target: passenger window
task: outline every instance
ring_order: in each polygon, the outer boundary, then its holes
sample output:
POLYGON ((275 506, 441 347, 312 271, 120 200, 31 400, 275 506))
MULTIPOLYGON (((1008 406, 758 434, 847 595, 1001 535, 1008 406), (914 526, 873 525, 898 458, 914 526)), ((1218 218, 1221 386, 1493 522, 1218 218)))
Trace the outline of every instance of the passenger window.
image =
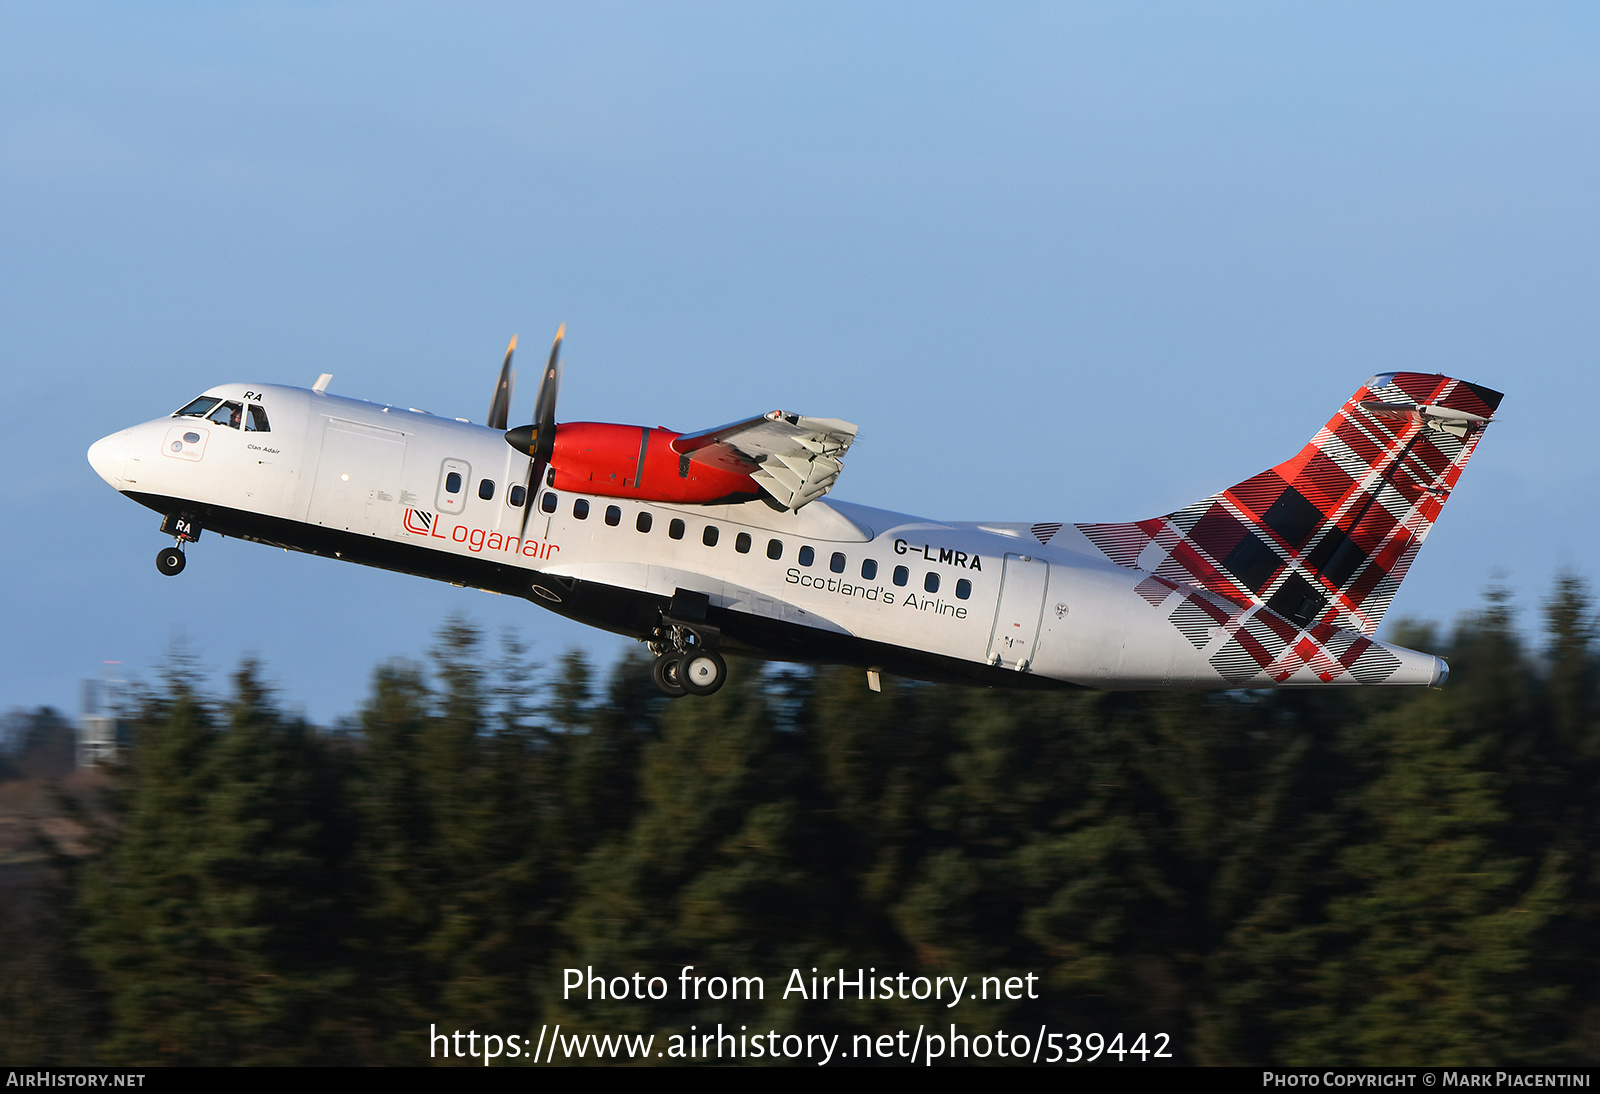
POLYGON ((639 533, 647 533, 651 531, 653 520, 652 515, 646 511, 641 511, 636 518, 636 528, 639 533))
POLYGON ((908 583, 909 575, 909 571, 907 567, 903 566, 896 566, 893 572, 892 578, 893 582, 896 586, 904 586, 908 583))
POLYGON ((844 554, 839 552, 835 552, 831 554, 830 563, 830 570, 835 573, 843 573, 846 566, 846 558, 844 554))
POLYGON ((508 500, 510 505, 514 507, 521 507, 525 504, 526 498, 526 490, 524 486, 520 484, 515 484, 510 488, 508 500))
POLYGON ((580 498, 574 500, 572 514, 575 519, 582 520, 587 519, 590 509, 590 504, 586 499, 580 498))
POLYGON ((769 559, 776 560, 781 559, 783 548, 782 541, 775 539, 770 539, 767 546, 766 554, 769 559))
POLYGON ((972 588, 970 580, 963 578, 957 581, 955 593, 956 597, 963 600, 969 599, 971 594, 972 588))
POLYGON ((215 406, 220 402, 218 398, 202 396, 194 400, 183 408, 176 412, 173 416, 188 416, 203 417, 215 406))
POLYGON ((619 507, 615 505, 611 505, 606 508, 604 519, 605 523, 609 526, 615 527, 620 524, 621 516, 621 511, 619 507))
POLYGON ((553 492, 547 491, 542 496, 540 502, 540 510, 547 514, 553 514, 556 510, 558 503, 558 498, 553 492))
POLYGON ((752 537, 747 533, 742 532, 737 535, 735 543, 735 549, 738 553, 745 554, 750 552, 752 544, 752 537))
POLYGON ((685 524, 683 520, 675 518, 670 521, 668 533, 670 538, 677 540, 681 540, 685 533, 685 524))
POLYGON ((495 483, 491 480, 485 479, 480 481, 478 492, 478 496, 483 500, 492 500, 495 493, 495 483))
POLYGON ((719 529, 715 526, 707 525, 703 531, 702 538, 703 544, 709 547, 713 547, 717 544, 719 537, 719 529))
POLYGON ((246 431, 261 432, 267 432, 271 430, 263 407, 254 403, 246 405, 247 415, 245 427, 246 431))
POLYGON ((935 572, 928 572, 925 577, 924 586, 926 592, 931 593, 937 593, 939 588, 940 582, 939 575, 935 572))
POLYGON ((800 548, 798 554, 798 560, 801 566, 810 567, 814 561, 815 553, 812 547, 808 545, 800 548))
POLYGON ((242 404, 232 401, 225 401, 207 416, 208 420, 218 425, 236 429, 240 429, 242 412, 242 404))
POLYGON ((871 580, 875 579, 878 571, 878 563, 873 559, 864 559, 861 568, 861 577, 866 580, 871 580))
POLYGON ((456 494, 460 492, 462 487, 462 477, 460 473, 456 472, 449 472, 446 477, 445 488, 447 494, 456 494))

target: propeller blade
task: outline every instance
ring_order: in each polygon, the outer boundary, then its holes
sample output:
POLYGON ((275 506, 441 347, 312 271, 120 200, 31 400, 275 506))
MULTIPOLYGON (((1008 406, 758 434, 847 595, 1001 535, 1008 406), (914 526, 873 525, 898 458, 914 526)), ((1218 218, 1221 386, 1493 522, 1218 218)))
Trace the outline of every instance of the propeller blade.
POLYGON ((555 414, 561 374, 560 352, 565 330, 564 323, 559 327, 551 348, 549 359, 542 375, 536 400, 534 422, 505 432, 505 439, 511 447, 530 456, 528 476, 524 488, 525 499, 520 534, 524 538, 538 485, 552 456, 556 432, 555 414))
POLYGON ((487 419, 487 424, 491 429, 506 430, 510 403, 515 378, 512 361, 518 338, 514 334, 510 341, 498 379, 487 419))
POLYGON ((559 327, 552 346, 536 399, 534 421, 536 428, 536 451, 532 454, 547 462, 552 454, 555 435, 555 414, 561 376, 560 352, 565 330, 563 322, 559 327))
POLYGON ((507 431, 504 436, 508 444, 515 449, 537 459, 548 461, 552 455, 556 429, 555 412, 561 377, 560 351, 564 336, 564 323, 554 339, 548 362, 542 374, 536 401, 534 422, 507 431))
POLYGON ((527 524, 534 506, 535 485, 544 473, 545 463, 537 458, 532 458, 529 464, 528 475, 524 485, 524 498, 523 511, 519 533, 519 542, 525 542, 527 524))

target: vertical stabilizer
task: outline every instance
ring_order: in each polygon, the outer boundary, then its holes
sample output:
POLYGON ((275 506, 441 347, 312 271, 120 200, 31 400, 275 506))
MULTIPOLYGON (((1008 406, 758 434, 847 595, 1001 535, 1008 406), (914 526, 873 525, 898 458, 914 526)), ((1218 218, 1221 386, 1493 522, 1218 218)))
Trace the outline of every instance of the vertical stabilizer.
POLYGON ((1219 626, 1237 634, 1211 661, 1228 680, 1327 660, 1332 675, 1364 676, 1360 662, 1379 623, 1502 398, 1502 393, 1446 376, 1400 372, 1370 378, 1297 455, 1267 471, 1172 514, 1136 522, 1075 526, 1116 563, 1150 572, 1140 590, 1153 605, 1171 609, 1170 619, 1201 648, 1219 626), (1167 597, 1181 592, 1174 608, 1167 597), (1303 644, 1302 657, 1289 656, 1303 644))

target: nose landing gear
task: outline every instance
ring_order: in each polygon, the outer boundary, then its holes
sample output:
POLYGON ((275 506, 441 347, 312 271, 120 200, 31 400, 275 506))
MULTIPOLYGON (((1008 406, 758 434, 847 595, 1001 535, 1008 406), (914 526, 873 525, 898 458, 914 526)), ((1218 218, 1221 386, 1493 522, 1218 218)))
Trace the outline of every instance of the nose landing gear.
POLYGON ((182 572, 186 564, 186 557, 183 550, 185 544, 199 539, 202 529, 192 518, 173 514, 165 517, 161 527, 162 533, 173 536, 177 542, 175 546, 162 549, 157 556, 156 562, 158 571, 165 576, 175 576, 182 572))

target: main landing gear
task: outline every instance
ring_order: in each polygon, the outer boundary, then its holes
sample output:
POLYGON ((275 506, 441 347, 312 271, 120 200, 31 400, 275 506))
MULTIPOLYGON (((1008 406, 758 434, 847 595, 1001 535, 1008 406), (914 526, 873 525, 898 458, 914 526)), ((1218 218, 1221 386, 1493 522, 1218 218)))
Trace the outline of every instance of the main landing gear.
POLYGON ((659 641, 652 637, 647 644, 656 657, 652 669, 652 678, 657 688, 667 695, 674 698, 686 695, 709 695, 720 689, 727 679, 727 663, 717 651, 699 643, 699 636, 676 627, 667 629, 659 641))
POLYGON ((727 664, 715 648, 719 630, 705 622, 710 599, 703 594, 688 593, 680 589, 675 593, 671 605, 662 615, 660 624, 644 640, 655 657, 651 677, 659 690, 673 698, 685 695, 709 695, 720 689, 727 679, 727 664))
POLYGON ((157 555, 156 562, 158 571, 165 576, 175 576, 183 571, 187 562, 183 549, 186 543, 198 540, 202 530, 198 523, 191 518, 178 515, 169 515, 164 518, 161 528, 162 533, 173 536, 176 541, 175 546, 162 549, 157 555))

